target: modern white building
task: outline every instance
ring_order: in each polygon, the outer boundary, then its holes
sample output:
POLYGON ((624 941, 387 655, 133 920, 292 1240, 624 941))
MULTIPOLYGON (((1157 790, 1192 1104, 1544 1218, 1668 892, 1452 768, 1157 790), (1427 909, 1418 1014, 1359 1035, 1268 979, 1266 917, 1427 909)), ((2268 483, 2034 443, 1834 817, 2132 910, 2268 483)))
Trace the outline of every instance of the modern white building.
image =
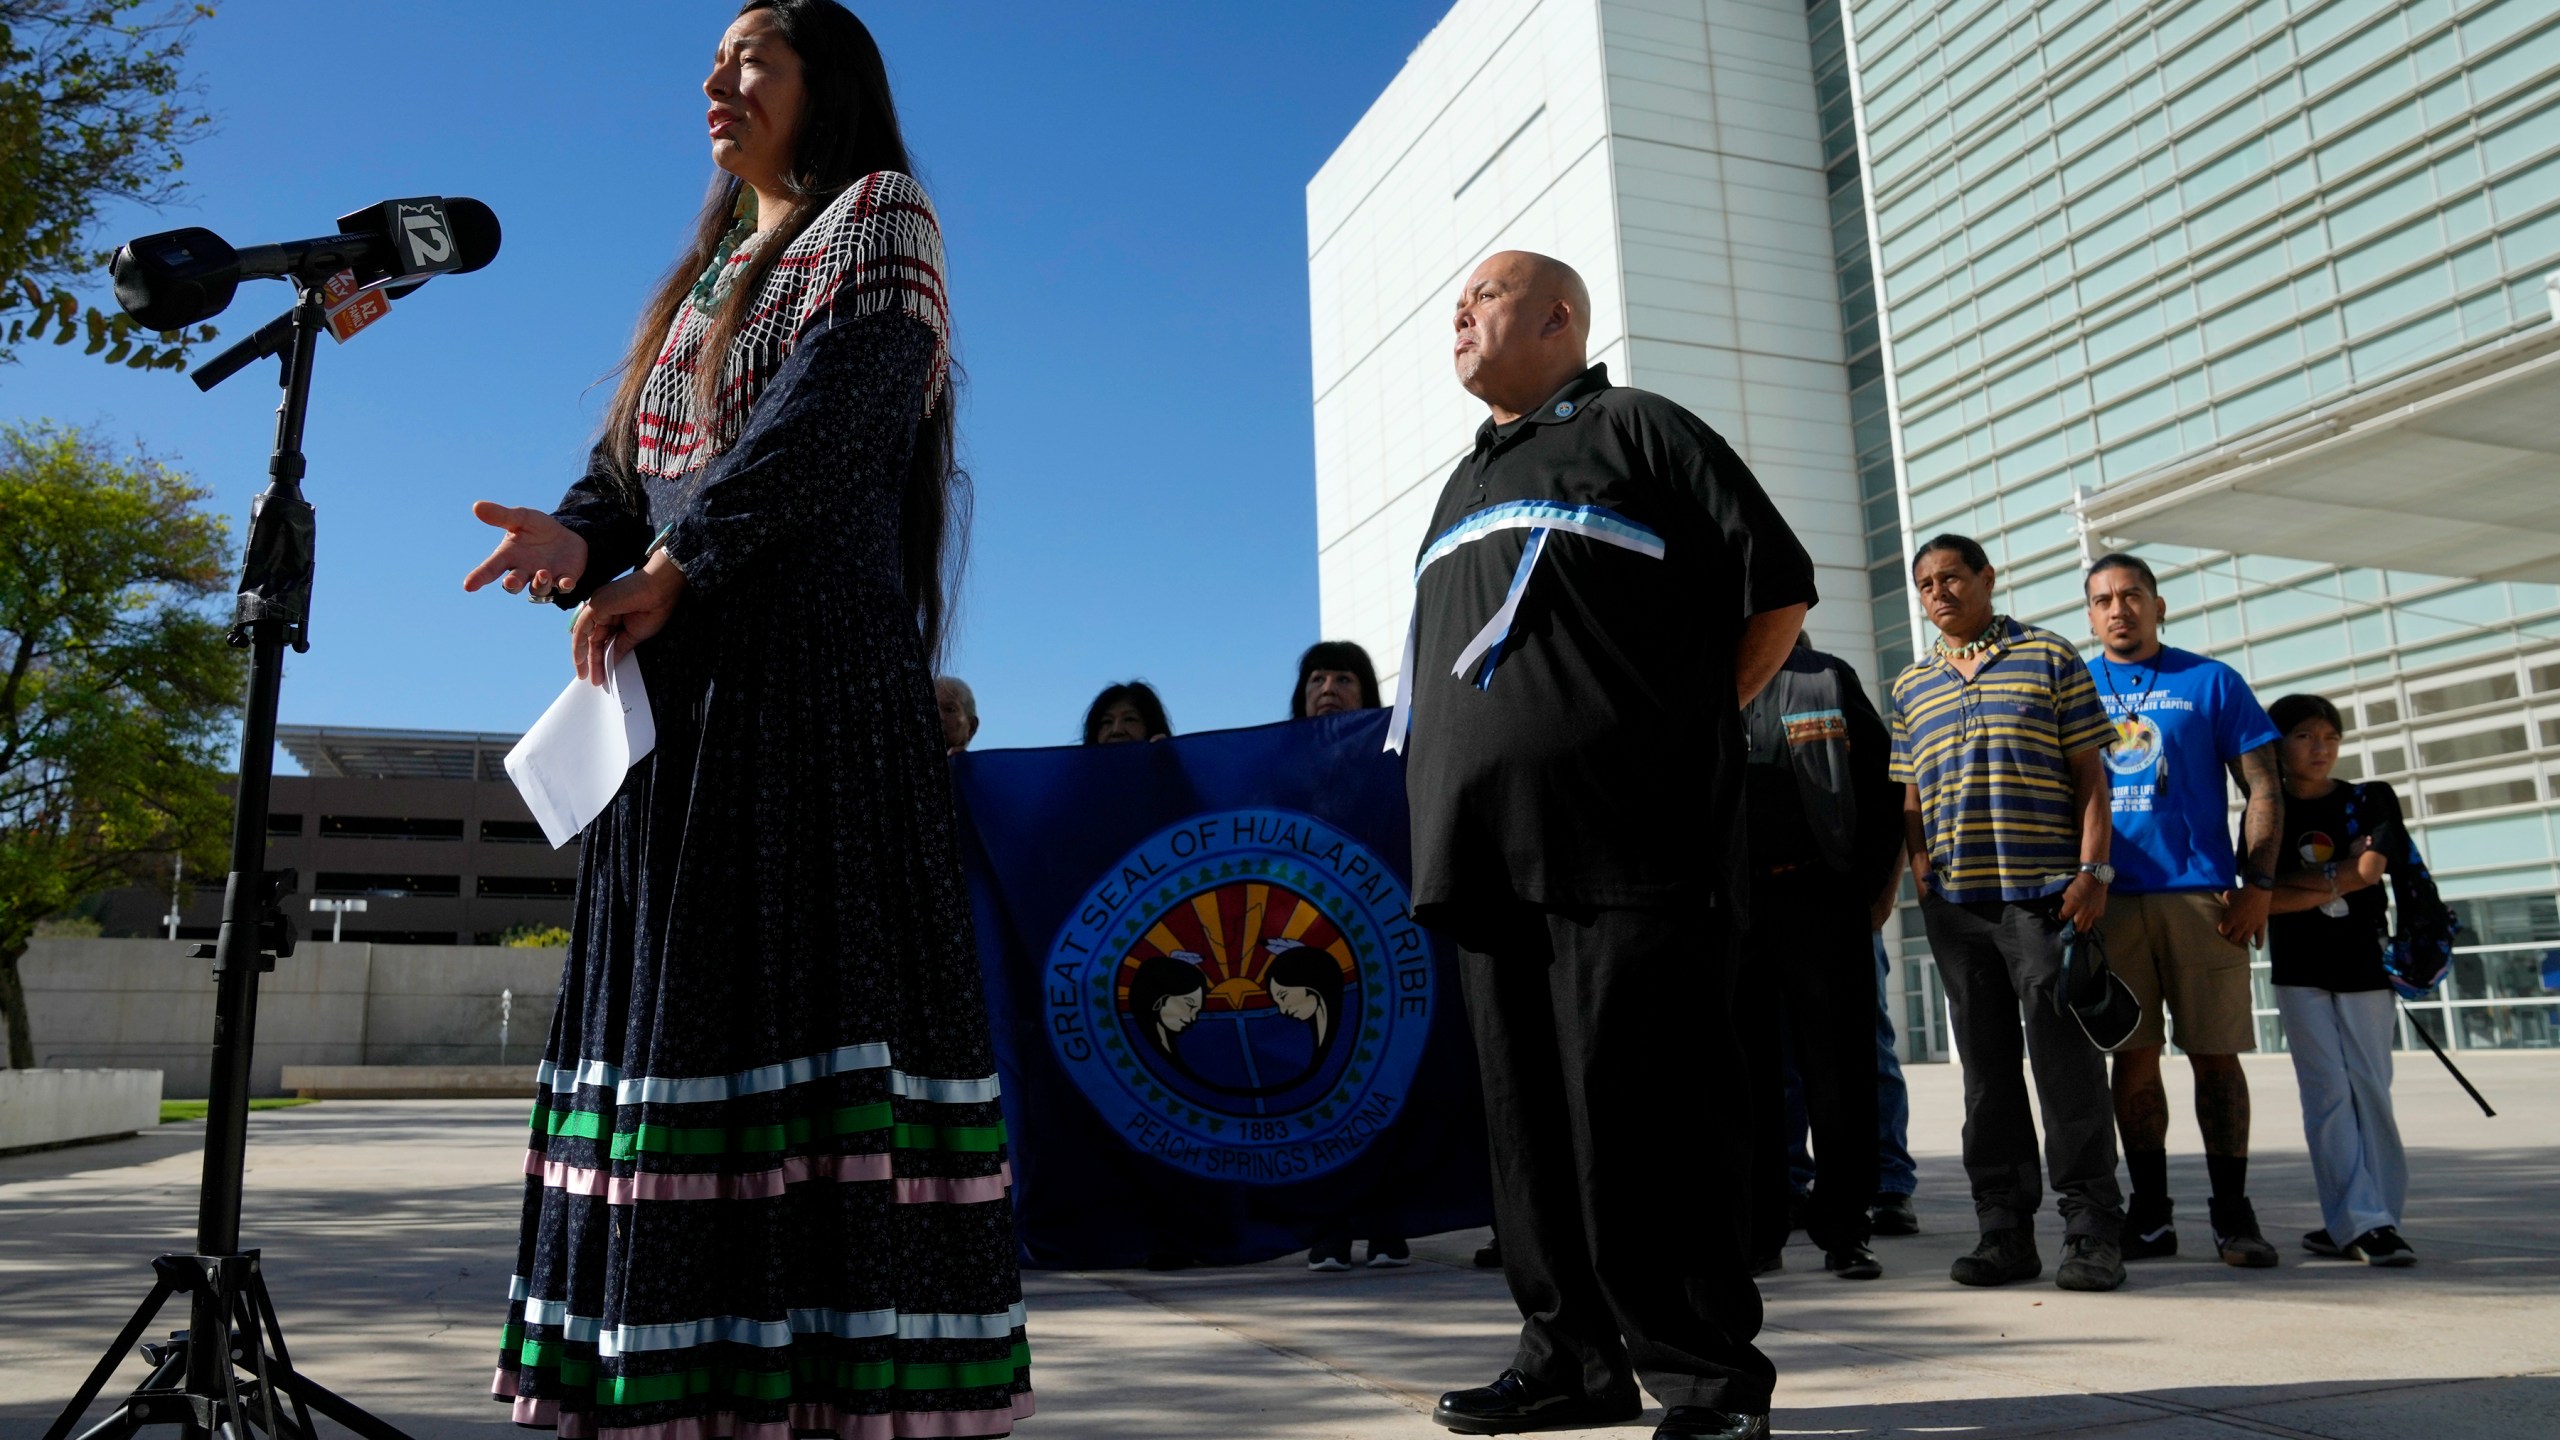
MULTIPOLYGON (((2008 612, 2077 636, 2081 566, 2099 548, 2134 548, 2161 572, 2175 643, 2234 663, 2268 699, 2297 689, 2331 696, 2353 721, 2347 769, 2400 790, 2418 840, 2472 933, 2433 1023, 2457 1045, 2560 1045, 2560 279, 2560 4, 2539 0, 1863 0, 1717 0, 1460 0, 1309 187, 1320 542, 1325 628, 1398 656, 1414 550, 1438 483, 1465 447, 1478 415, 1447 377, 1447 306, 1475 258, 1513 244, 1560 254, 1586 269, 1613 375, 1676 397, 1725 431, 1768 484, 1825 567, 1815 637, 1875 679, 1912 653, 1905 559, 1916 539, 1949 529, 1979 536, 2002 568, 2008 612)), ((1902 972, 1917 1053, 1944 1054, 1932 973, 1915 939, 1902 972)))

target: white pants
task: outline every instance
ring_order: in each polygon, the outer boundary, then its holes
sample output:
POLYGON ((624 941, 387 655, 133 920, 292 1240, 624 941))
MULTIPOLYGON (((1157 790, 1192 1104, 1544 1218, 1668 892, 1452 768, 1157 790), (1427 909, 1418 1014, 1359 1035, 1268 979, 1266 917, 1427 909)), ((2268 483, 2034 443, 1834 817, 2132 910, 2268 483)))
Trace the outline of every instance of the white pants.
POLYGON ((2311 986, 2274 987, 2298 1083, 2311 1164, 2327 1232, 2340 1246, 2379 1226, 2397 1226, 2405 1204, 2408 1172, 2390 1096, 2396 1030, 2392 990, 2340 993, 2311 986))

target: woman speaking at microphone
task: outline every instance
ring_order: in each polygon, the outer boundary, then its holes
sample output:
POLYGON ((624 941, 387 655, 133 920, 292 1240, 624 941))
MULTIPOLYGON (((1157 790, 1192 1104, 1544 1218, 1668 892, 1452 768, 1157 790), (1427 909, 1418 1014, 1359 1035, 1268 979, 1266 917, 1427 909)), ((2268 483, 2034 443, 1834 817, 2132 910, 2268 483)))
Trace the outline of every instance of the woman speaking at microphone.
POLYGON ((683 258, 648 301, 588 471, 551 513, 480 503, 474 513, 507 536, 465 582, 577 606, 570 642, 578 675, 600 684, 619 652, 637 655, 656 722, 657 742, 585 835, 574 937, 537 1091, 519 1257, 495 1388, 519 1423, 602 1440, 1003 1435, 1031 1409, 1003 1126, 932 686, 966 501, 955 462, 942 249, 934 211, 914 178, 874 39, 834 0, 750 0, 720 39, 704 90, 717 180, 683 258))

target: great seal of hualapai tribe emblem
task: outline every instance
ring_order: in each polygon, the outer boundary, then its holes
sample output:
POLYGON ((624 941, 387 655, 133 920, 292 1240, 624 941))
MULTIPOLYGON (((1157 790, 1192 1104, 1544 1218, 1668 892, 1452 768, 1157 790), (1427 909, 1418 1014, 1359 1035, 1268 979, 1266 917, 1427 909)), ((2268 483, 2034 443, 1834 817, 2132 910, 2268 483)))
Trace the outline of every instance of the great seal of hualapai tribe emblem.
POLYGON ((1184 1171, 1213 1179, 1277 1185, 1321 1175, 1355 1158, 1403 1112, 1426 1043, 1435 999, 1428 937, 1411 918, 1407 888, 1374 851, 1314 816, 1270 808, 1202 813, 1149 837, 1095 880, 1053 942, 1047 962, 1046 1023, 1054 1049, 1080 1089, 1128 1144, 1184 1171))
MULTIPOLYGON (((2159 725, 2147 715, 2128 715, 2115 721, 2116 739, 2103 754, 2104 763, 2114 773, 2128 776, 2139 775, 2151 770, 2164 759, 2164 739, 2159 725)), ((2167 777, 2164 764, 2156 780, 2165 781, 2167 777)))

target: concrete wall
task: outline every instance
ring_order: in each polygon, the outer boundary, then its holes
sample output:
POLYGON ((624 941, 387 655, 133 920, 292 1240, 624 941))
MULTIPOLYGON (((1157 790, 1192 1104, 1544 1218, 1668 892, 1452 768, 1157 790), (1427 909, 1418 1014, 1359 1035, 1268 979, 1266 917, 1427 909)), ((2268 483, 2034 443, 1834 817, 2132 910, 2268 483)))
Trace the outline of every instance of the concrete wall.
MULTIPOLYGON (((522 1063, 529 1075, 549 1029, 564 958, 559 949, 306 943, 262 978, 251 1088, 258 1094, 280 1093, 283 1065, 522 1063), (500 995, 513 990, 509 1045, 502 1057, 498 1041, 500 995)), ((202 1097, 208 1089, 214 994, 209 962, 187 958, 187 944, 144 940, 38 939, 20 963, 28 995, 37 1067, 145 1067, 165 1071, 167 1096, 202 1097)))
POLYGON ((153 1070, 119 1069, 0 1069, 0 1155, 16 1150, 121 1135, 150 1129, 158 1124, 162 1074, 153 1070))

